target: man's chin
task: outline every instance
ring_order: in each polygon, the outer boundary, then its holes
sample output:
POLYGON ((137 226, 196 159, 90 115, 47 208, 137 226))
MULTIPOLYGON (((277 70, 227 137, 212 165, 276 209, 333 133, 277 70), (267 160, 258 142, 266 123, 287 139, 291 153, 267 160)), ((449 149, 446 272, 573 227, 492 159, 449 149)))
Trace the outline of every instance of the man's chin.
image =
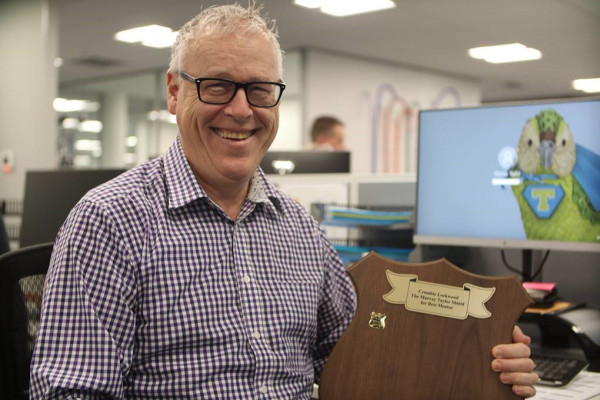
POLYGON ((248 181, 252 178, 258 166, 258 163, 247 160, 242 161, 240 160, 237 160, 223 164, 221 169, 222 175, 226 176, 229 180, 242 182, 247 180, 248 181))

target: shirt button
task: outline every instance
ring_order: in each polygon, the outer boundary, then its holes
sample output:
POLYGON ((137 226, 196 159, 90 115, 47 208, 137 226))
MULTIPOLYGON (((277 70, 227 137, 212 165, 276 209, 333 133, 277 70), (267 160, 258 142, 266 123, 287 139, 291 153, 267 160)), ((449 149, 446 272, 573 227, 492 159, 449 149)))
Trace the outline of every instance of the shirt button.
POLYGON ((243 282, 247 284, 248 283, 250 283, 251 279, 249 275, 244 275, 243 278, 243 282))
POLYGON ((264 385, 260 387, 259 390, 261 393, 265 394, 269 391, 268 390, 267 386, 264 385))
POLYGON ((259 339, 261 336, 260 332, 258 331, 254 331, 252 334, 252 335, 255 339, 259 339))

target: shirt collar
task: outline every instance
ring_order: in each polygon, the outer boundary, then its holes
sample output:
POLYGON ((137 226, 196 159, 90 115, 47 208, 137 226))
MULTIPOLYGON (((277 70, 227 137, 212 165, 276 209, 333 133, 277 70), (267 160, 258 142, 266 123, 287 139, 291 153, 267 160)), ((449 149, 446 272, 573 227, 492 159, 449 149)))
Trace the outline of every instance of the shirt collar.
MULTIPOLYGON (((181 207, 201 198, 208 198, 207 194, 197 180, 183 152, 180 140, 178 135, 177 139, 171 146, 164 157, 166 184, 168 195, 168 208, 174 208, 181 207)), ((247 200, 256 203, 263 203, 273 207, 280 212, 280 198, 281 194, 272 184, 268 182, 264 172, 258 167, 251 180, 247 200)))
POLYGON ((178 135, 177 139, 171 146, 164 157, 166 187, 168 194, 168 208, 178 208, 194 201, 200 198, 207 197, 206 193, 198 183, 192 170, 183 152, 178 135))
POLYGON ((248 199, 256 203, 262 203, 276 212, 282 212, 281 199, 282 193, 272 184, 268 181, 264 173, 260 167, 258 167, 252 179, 248 199))

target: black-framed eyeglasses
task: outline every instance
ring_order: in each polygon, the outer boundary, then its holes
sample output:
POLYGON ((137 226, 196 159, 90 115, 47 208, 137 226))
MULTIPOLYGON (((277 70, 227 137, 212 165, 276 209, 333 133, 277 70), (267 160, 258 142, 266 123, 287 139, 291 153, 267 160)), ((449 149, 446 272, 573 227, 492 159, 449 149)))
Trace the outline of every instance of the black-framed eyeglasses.
POLYGON ((273 107, 277 105, 286 86, 285 84, 280 82, 260 81, 253 81, 244 83, 222 78, 203 77, 197 78, 182 71, 178 73, 182 78, 187 80, 196 84, 198 96, 199 100, 207 104, 220 105, 229 103, 234 97, 239 89, 243 89, 249 104, 253 106, 265 108, 273 107))

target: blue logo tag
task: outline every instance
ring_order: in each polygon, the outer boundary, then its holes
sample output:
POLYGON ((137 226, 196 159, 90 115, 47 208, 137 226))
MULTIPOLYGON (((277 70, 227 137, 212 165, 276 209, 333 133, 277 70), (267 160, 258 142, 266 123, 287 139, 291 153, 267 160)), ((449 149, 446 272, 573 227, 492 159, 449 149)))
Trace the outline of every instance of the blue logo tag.
POLYGON ((539 184, 534 184, 532 185, 527 185, 523 192, 523 196, 537 217, 543 219, 547 219, 551 217, 564 197, 564 191, 561 186, 557 185, 539 184))

